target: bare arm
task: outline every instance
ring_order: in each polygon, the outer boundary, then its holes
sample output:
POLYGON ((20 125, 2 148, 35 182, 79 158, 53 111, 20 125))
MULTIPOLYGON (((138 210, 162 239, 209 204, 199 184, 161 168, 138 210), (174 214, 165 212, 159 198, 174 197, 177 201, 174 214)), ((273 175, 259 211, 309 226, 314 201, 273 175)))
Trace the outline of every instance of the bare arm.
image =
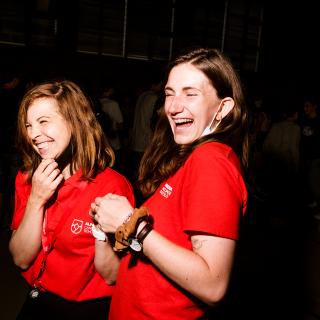
POLYGON ((95 240, 95 255, 94 262, 97 272, 105 279, 106 283, 110 285, 115 283, 120 262, 120 259, 111 246, 108 242, 103 241, 95 240))
POLYGON ((32 181, 32 187, 23 218, 18 228, 13 233, 9 243, 9 248, 14 260, 15 264, 25 270, 35 258, 41 247, 41 239, 44 214, 44 208, 46 203, 53 194, 63 178, 58 168, 58 164, 52 159, 48 159, 42 161, 34 174, 32 181))
MULTIPOLYGON (((192 250, 181 247, 168 240, 153 229, 148 235, 143 242, 143 252, 163 273, 183 288, 207 304, 213 304, 221 300, 226 292, 230 277, 233 261, 236 243, 234 240, 208 235, 194 235, 191 237, 192 245, 192 250)), ((133 209, 125 197, 113 195, 107 195, 102 198, 97 198, 92 207, 96 212, 95 219, 101 226, 105 232, 115 232, 118 226, 122 224, 126 217, 133 209)), ((139 225, 138 232, 140 231, 145 222, 143 222, 139 225)))
POLYGON ((151 231, 144 241, 143 246, 143 252, 163 273, 186 290, 204 302, 211 305, 217 303, 222 299, 226 292, 230 277, 232 267, 235 248, 235 241, 219 237, 199 235, 192 236, 192 251, 181 247, 173 243, 155 231, 151 231))

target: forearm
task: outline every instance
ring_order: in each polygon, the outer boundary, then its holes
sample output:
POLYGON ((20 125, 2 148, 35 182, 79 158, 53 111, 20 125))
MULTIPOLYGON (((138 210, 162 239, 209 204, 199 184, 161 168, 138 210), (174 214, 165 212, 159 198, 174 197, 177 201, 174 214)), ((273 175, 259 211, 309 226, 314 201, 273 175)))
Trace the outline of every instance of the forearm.
POLYGON ((109 285, 114 284, 116 280, 118 270, 120 262, 120 259, 108 242, 109 241, 103 241, 95 240, 95 257, 94 261, 95 267, 97 271, 105 280, 109 285))
MULTIPOLYGON (((165 275, 187 291, 204 302, 211 305, 220 301, 223 297, 226 291, 229 280, 232 263, 233 249, 228 256, 228 262, 223 264, 218 262, 215 264, 213 259, 208 262, 204 258, 194 251, 186 249, 173 243, 153 230, 146 238, 143 244, 143 252, 165 275)), ((220 259, 218 253, 215 259, 220 259)), ((212 247, 212 251, 216 250, 212 247)))
MULTIPOLYGON (((143 241, 143 252, 151 261, 155 266, 161 270, 164 274, 183 288, 206 303, 213 304, 222 299, 226 291, 230 276, 232 266, 235 247, 235 241, 230 239, 219 237, 200 235, 195 235, 191 237, 192 241, 192 248, 187 249, 177 245, 167 239, 154 230, 152 230, 143 241)), ((123 227, 123 221, 128 221, 128 212, 132 212, 132 207, 124 197, 109 194, 102 198, 97 198, 91 208, 95 212, 94 219, 100 226, 104 232, 115 232, 117 237, 117 231, 121 226, 121 232, 118 241, 123 245, 127 244, 122 242, 124 232, 123 227)), ((124 222, 127 230, 131 229, 130 223, 137 221, 131 216, 128 222, 124 222)), ((137 229, 136 235, 139 235, 146 222, 142 221, 139 225, 137 229)))
POLYGON ((16 265, 25 270, 35 258, 39 251, 41 247, 41 240, 43 223, 44 211, 44 207, 31 199, 29 199, 26 208, 24 216, 18 228, 13 233, 9 245, 9 249, 13 257, 13 259, 16 265))

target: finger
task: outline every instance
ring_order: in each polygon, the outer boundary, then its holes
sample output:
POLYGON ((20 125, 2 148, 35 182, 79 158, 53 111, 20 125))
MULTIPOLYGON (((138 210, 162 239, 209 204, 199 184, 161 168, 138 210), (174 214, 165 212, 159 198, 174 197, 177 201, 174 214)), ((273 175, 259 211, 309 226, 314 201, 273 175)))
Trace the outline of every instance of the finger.
POLYGON ((101 204, 102 198, 100 197, 98 197, 94 200, 96 201, 94 202, 96 206, 99 206, 101 204))
POLYGON ((99 224, 99 220, 100 218, 98 214, 95 214, 94 216, 94 220, 98 223, 96 224, 99 224))
POLYGON ((93 209, 90 209, 89 212, 89 216, 90 216, 93 221, 94 219, 95 213, 91 210, 93 209))
POLYGON ((100 223, 96 224, 96 228, 102 231, 102 228, 100 224, 98 224, 100 223))
POLYGON ((54 159, 43 159, 40 163, 37 169, 38 170, 41 172, 43 172, 50 164, 55 163, 56 163, 54 159))
MULTIPOLYGON (((43 171, 43 175, 44 174, 48 176, 55 170, 58 168, 58 163, 54 161, 50 163, 49 163, 43 171)), ((60 171, 59 168, 58 170, 60 171)))
POLYGON ((116 194, 111 193, 107 193, 109 194, 106 194, 104 198, 109 199, 113 199, 115 195, 116 194))
POLYGON ((60 170, 56 168, 56 169, 53 170, 48 176, 48 178, 52 180, 53 181, 58 178, 59 178, 60 172, 60 170))
POLYGON ((93 214, 95 214, 96 204, 94 201, 93 204, 92 202, 90 206, 91 210, 92 212, 93 210, 93 214))

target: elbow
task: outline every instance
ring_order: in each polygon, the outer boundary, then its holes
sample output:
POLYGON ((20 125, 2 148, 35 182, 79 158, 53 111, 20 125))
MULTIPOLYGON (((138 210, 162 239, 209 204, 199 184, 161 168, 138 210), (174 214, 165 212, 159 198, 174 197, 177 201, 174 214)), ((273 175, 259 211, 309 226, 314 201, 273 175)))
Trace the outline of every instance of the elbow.
POLYGON ((99 272, 98 270, 98 272, 103 278, 107 285, 114 285, 116 282, 116 276, 117 276, 116 272, 110 271, 103 271, 99 272))
POLYGON ((13 256, 13 261, 16 266, 23 271, 28 269, 29 267, 29 263, 22 258, 13 256))
POLYGON ((11 254, 13 261, 13 262, 15 265, 16 266, 23 271, 29 268, 30 264, 30 261, 27 261, 27 260, 24 256, 20 254, 16 254, 10 244, 9 246, 9 250, 11 254))
POLYGON ((220 303, 224 299, 225 295, 225 293, 221 294, 220 293, 218 294, 213 294, 209 296, 205 297, 206 298, 202 301, 205 303, 210 306, 215 306, 220 303))
POLYGON ((98 273, 102 276, 107 285, 114 285, 116 281, 117 273, 117 268, 113 268, 107 269, 103 266, 99 265, 95 263, 95 268, 98 273))
POLYGON ((202 295, 200 298, 203 302, 210 306, 215 306, 223 301, 223 300, 226 295, 227 291, 227 285, 223 284, 219 284, 221 285, 214 285, 210 287, 207 288, 205 292, 204 291, 202 295))
POLYGON ((114 285, 116 282, 116 278, 114 277, 106 277, 104 278, 106 283, 108 284, 106 285, 114 285))

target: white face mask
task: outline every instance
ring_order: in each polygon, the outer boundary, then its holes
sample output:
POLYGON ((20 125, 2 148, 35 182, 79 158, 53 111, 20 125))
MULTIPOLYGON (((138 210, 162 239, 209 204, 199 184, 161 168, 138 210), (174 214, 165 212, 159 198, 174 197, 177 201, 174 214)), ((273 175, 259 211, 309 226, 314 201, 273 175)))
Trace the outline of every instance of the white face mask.
POLYGON ((219 111, 220 111, 221 105, 220 105, 217 111, 214 115, 209 125, 206 127, 201 135, 201 137, 205 136, 212 133, 217 127, 220 124, 221 120, 221 119, 217 121, 216 125, 212 128, 212 125, 219 111))

